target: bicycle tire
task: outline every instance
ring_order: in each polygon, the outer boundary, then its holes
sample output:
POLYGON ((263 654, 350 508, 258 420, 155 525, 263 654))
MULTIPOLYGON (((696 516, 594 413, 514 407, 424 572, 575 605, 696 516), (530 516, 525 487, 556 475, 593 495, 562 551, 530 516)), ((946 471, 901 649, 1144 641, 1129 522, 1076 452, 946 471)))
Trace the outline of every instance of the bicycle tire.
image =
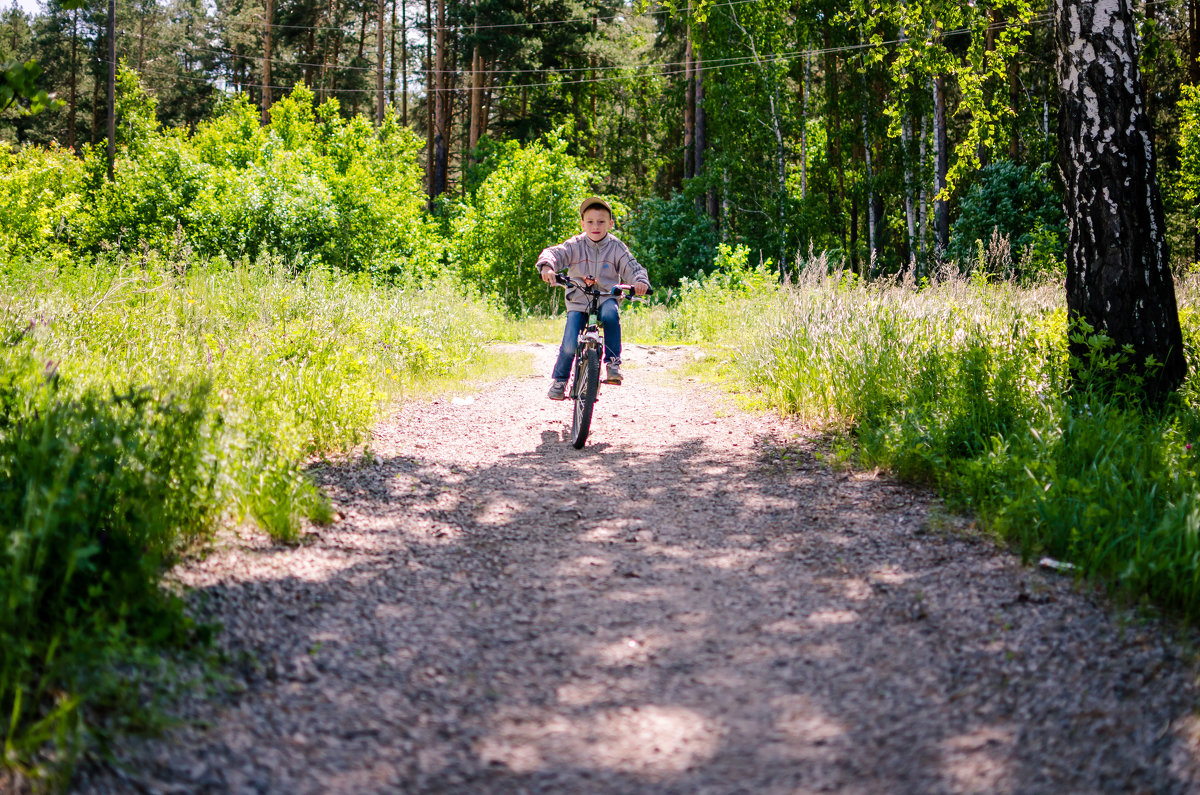
POLYGON ((584 446, 590 427, 595 402, 599 387, 599 355, 594 347, 583 350, 576 362, 575 379, 572 390, 574 405, 572 428, 572 441, 575 449, 580 449, 584 446))

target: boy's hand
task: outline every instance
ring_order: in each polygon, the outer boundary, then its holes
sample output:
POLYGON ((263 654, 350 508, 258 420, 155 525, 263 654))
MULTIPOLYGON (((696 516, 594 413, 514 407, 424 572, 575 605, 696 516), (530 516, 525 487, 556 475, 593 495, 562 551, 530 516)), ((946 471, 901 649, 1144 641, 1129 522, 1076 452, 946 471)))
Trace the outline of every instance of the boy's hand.
POLYGON ((555 273, 552 267, 547 265, 540 268, 540 275, 543 281, 552 286, 556 284, 555 273))
POLYGON ((649 285, 643 282, 636 282, 634 285, 634 291, 637 296, 644 296, 649 288, 649 285))

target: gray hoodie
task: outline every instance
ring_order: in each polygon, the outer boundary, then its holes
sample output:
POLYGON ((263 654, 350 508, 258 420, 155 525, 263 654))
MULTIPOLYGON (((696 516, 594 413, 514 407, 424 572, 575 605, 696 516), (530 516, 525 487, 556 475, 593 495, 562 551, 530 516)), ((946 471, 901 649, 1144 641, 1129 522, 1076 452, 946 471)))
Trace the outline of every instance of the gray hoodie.
MULTIPOLYGON (((640 282, 650 286, 646 270, 632 255, 626 245, 610 233, 594 244, 584 232, 560 244, 544 249, 538 257, 537 266, 539 270, 545 265, 550 265, 556 272, 566 269, 568 278, 581 281, 585 276, 595 279, 600 291, 609 292, 615 284, 640 282)), ((567 309, 577 311, 587 311, 587 298, 578 288, 569 287, 566 294, 567 309)))

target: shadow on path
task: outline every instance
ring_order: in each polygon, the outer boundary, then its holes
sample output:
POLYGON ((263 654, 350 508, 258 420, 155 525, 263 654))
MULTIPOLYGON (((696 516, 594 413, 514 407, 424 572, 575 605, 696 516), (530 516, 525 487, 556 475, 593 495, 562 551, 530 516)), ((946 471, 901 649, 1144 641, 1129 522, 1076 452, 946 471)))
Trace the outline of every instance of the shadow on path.
POLYGON ((247 691, 147 766, 148 775, 194 792, 631 792, 679 793, 1191 791, 1195 785, 1191 669, 1157 625, 1121 625, 1104 604, 1060 579, 1022 568, 988 542, 941 528, 926 496, 881 480, 829 471, 807 441, 793 442, 740 419, 717 421, 705 405, 673 406, 690 432, 644 446, 615 433, 575 452, 556 429, 529 423, 524 447, 495 439, 474 413, 487 407, 433 407, 392 444, 380 444, 373 465, 318 466, 312 475, 333 493, 346 518, 303 549, 257 551, 254 573, 203 585, 197 598, 226 624, 225 643, 243 668, 247 691), (436 442, 456 427, 463 438, 450 448, 436 442), (428 428, 426 448, 411 432, 428 428))

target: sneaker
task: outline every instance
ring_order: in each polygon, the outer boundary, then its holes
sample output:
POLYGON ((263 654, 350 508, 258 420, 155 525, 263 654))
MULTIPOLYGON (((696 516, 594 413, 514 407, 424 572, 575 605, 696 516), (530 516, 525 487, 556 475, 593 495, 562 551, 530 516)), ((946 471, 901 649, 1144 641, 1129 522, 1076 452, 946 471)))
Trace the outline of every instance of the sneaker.
POLYGON ((565 381, 559 381, 555 380, 549 390, 547 397, 552 400, 565 400, 565 393, 567 382, 565 381))
POLYGON ((606 369, 606 376, 604 382, 608 384, 618 385, 622 383, 623 378, 619 368, 619 363, 615 361, 607 362, 606 369))

